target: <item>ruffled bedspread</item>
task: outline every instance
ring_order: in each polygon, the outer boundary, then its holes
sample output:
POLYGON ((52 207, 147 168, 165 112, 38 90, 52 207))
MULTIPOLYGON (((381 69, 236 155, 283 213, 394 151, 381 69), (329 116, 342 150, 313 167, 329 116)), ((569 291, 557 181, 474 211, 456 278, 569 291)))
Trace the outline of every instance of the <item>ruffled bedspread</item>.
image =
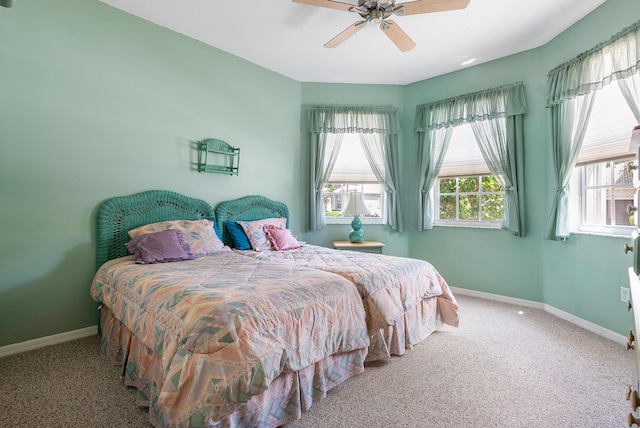
POLYGON ((457 328, 459 321, 458 305, 447 283, 432 265, 426 261, 417 259, 333 249, 308 244, 298 249, 286 251, 268 251, 258 252, 247 250, 233 250, 240 254, 261 260, 267 260, 300 267, 308 267, 337 274, 345 278, 355 285, 363 300, 368 317, 367 322, 370 332, 374 332, 392 325, 406 313, 414 309, 422 300, 434 297, 438 297, 438 306, 443 322, 457 328))
POLYGON ((159 393, 159 405, 168 413, 164 416, 173 424, 197 411, 202 412, 203 402, 208 408, 206 415, 221 419, 254 396, 266 390, 272 381, 284 371, 297 371, 331 355, 366 348, 369 344, 362 301, 355 289, 345 279, 318 270, 295 267, 249 258, 230 252, 224 252, 194 260, 150 265, 135 264, 133 256, 112 260, 104 264, 96 274, 91 289, 92 298, 108 307, 113 315, 162 361, 164 382, 159 393))

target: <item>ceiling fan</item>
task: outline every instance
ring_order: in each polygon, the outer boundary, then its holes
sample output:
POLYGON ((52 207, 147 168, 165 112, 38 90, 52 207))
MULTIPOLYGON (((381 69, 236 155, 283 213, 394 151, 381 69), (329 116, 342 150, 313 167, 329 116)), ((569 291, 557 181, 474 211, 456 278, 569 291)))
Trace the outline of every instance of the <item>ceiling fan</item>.
POLYGON ((366 26, 368 23, 379 24, 381 29, 403 53, 412 49, 417 45, 393 20, 387 19, 393 15, 409 15, 463 9, 469 4, 470 0, 419 0, 404 2, 397 5, 395 0, 359 0, 357 5, 331 0, 293 0, 293 2, 316 6, 329 8, 358 13, 365 20, 356 22, 343 31, 323 46, 327 48, 335 48, 366 26))

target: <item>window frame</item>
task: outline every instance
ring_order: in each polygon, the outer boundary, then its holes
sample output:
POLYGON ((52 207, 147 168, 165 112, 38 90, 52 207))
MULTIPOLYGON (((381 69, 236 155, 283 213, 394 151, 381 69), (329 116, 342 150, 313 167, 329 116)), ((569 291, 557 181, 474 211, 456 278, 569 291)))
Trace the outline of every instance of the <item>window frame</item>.
MULTIPOLYGON (((381 188, 381 215, 378 217, 374 217, 358 216, 363 224, 386 224, 386 192, 381 188)), ((351 224, 353 217, 335 216, 325 216, 325 224, 351 224)), ((366 184, 377 184, 381 186, 379 182, 375 183, 371 182, 355 183, 335 183, 330 181, 324 184, 325 186, 329 184, 344 185, 356 186, 360 187, 366 184)), ((325 194, 323 191, 323 197, 325 194)), ((364 192, 365 194, 370 192, 364 192)))
MULTIPOLYGON (((637 159, 634 157, 626 157, 622 159, 610 160, 604 160, 597 162, 592 162, 577 166, 574 171, 575 179, 573 181, 578 187, 578 195, 574 217, 574 232, 579 233, 596 234, 616 236, 629 236, 638 227, 634 225, 597 225, 584 223, 587 209, 587 200, 586 191, 593 189, 600 189, 609 190, 613 196, 615 189, 636 189, 635 182, 637 179, 637 172, 634 172, 634 182, 627 184, 615 184, 615 175, 614 168, 609 169, 611 175, 609 179, 610 184, 587 186, 586 181, 587 168, 589 165, 613 163, 620 161, 633 161, 637 168, 637 159)), ((615 216, 615 205, 613 202, 610 206, 612 218, 615 216)), ((635 215, 639 215, 637 211, 635 215)))
POLYGON ((438 177, 434 185, 435 189, 433 193, 434 203, 434 226, 449 226, 477 228, 492 229, 500 229, 503 221, 469 220, 459 220, 460 213, 459 206, 460 195, 479 195, 479 210, 478 217, 482 218, 482 195, 493 195, 497 194, 502 195, 503 201, 503 211, 504 209, 504 199, 505 191, 495 192, 487 192, 482 190, 482 177, 489 177, 493 174, 478 174, 470 177, 478 177, 478 192, 460 192, 458 183, 460 178, 469 178, 470 176, 443 177, 438 177), (445 193, 445 195, 455 195, 456 199, 456 219, 440 219, 440 197, 442 194, 440 191, 440 184, 442 179, 456 179, 456 191, 453 193, 445 193))
POLYGON ((482 189, 482 177, 493 177, 482 154, 477 140, 470 123, 466 122, 453 127, 451 138, 440 173, 435 182, 433 195, 434 201, 434 226, 449 226, 494 229, 500 229, 502 225, 502 220, 494 221, 481 220, 482 216, 482 195, 501 194, 504 209, 504 189, 500 192, 487 192, 482 189), (454 195, 456 202, 456 219, 440 219, 440 212, 441 182, 444 179, 456 179, 456 191, 452 193, 445 193, 445 195, 454 195), (477 195, 479 205, 478 220, 460 220, 460 195, 477 195), (471 177, 478 177, 478 192, 459 192, 459 179, 471 177), (452 162, 455 168, 446 167, 448 162, 452 162), (451 172, 457 172, 461 175, 452 175, 451 172), (469 163, 474 166, 470 168, 469 163))

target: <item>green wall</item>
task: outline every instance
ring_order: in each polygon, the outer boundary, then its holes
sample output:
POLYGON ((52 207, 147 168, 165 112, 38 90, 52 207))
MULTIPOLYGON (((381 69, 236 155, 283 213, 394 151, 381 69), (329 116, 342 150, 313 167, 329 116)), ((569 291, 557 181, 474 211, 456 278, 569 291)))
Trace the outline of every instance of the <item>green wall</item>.
MULTIPOLYGON (((538 243, 542 234, 542 219, 546 213, 537 201, 544 196, 543 189, 535 185, 545 176, 541 172, 545 165, 544 151, 546 142, 544 136, 544 95, 545 71, 530 66, 539 63, 540 50, 532 50, 521 54, 480 65, 411 85, 408 90, 406 100, 413 108, 417 105, 518 81, 524 82, 528 111, 524 118, 525 144, 526 238, 515 238, 506 231, 499 230, 447 227, 436 227, 432 230, 412 233, 410 240, 410 252, 413 256, 429 260, 438 268, 452 286, 541 302, 543 298, 541 286, 541 256, 538 243)), ((417 142, 415 138, 408 147, 410 158, 417 158, 417 142)), ((417 213, 417 185, 408 190, 414 195, 411 212, 417 213)), ((417 230, 417 217, 414 213, 411 222, 413 230, 417 230)), ((417 183, 417 167, 410 182, 417 183)), ((410 128, 414 123, 407 123, 410 128)))
POLYGON ((94 221, 97 206, 107 198, 152 189, 168 189, 204 199, 212 203, 249 194, 261 194, 286 202, 292 209, 292 228, 308 242, 325 245, 348 234, 348 225, 332 225, 318 232, 302 233, 306 224, 307 172, 306 106, 316 104, 393 105, 399 109, 402 125, 402 203, 405 233, 395 233, 385 226, 366 225, 367 238, 385 241, 385 253, 427 259, 436 266, 453 286, 542 302, 624 335, 630 319, 619 299, 619 286, 626 286, 626 269, 632 261, 621 252, 625 239, 580 235, 562 243, 542 240, 555 186, 552 179, 547 114, 544 104, 547 71, 595 45, 640 18, 637 0, 611 0, 543 47, 407 86, 322 84, 297 82, 93 0, 18 0, 11 9, 0 8, 0 221, 4 245, 0 251, 0 346, 96 325, 95 305, 88 293, 94 269, 94 221), (417 232, 416 203, 417 185, 416 142, 412 127, 416 105, 520 80, 524 81, 529 110, 525 118, 526 158, 527 238, 513 238, 505 231, 438 227, 430 231, 417 232), (242 149, 239 177, 195 173, 193 140, 218 137, 242 149))
MULTIPOLYGON (((546 75, 552 68, 605 41, 622 29, 640 19, 640 9, 636 0, 609 0, 591 14, 542 47, 414 84, 407 87, 406 110, 425 103, 518 81, 524 82, 528 108, 524 121, 525 142, 526 238, 511 237, 506 231, 440 227, 429 231, 412 233, 409 242, 411 256, 427 259, 436 266, 452 286, 541 302, 623 335, 630 328, 631 318, 620 298, 620 286, 628 286, 627 267, 631 265, 631 258, 623 253, 622 248, 628 239, 574 234, 567 242, 547 241, 543 239, 551 208, 555 186, 553 177, 548 112, 545 107, 546 75)), ((417 154, 415 141, 407 147, 409 159, 417 154)), ((404 191, 418 192, 416 188, 404 191)), ((410 222, 416 224, 415 216, 410 222)))
MULTIPOLYGON (((248 194, 262 194, 296 206, 301 192, 299 127, 300 83, 93 0, 20 0, 10 9, 0 8, 0 218, 2 242, 0 253, 0 346, 96 325, 96 306, 88 295, 94 271, 94 226, 96 207, 107 198, 152 189, 169 189, 214 203, 248 194), (217 137, 241 148, 240 176, 197 173, 192 167, 198 156, 192 146, 194 140, 217 137)), ((292 228, 301 229, 300 217, 292 217, 292 228)))
MULTIPOLYGON (((625 255, 623 249, 627 239, 588 235, 578 235, 563 243, 547 241, 541 242, 544 301, 550 305, 609 329, 627 335, 631 325, 631 315, 626 309, 626 304, 620 301, 620 287, 628 287, 628 267, 632 265, 631 254, 625 255)), ((640 20, 640 3, 636 0, 607 0, 597 11, 584 18, 544 47, 544 55, 545 67, 547 71, 608 39, 624 28, 640 20)), ((544 193, 545 225, 553 200, 552 191, 555 187, 555 182, 551 179, 552 175, 548 171, 546 188, 544 193)), ((551 156, 548 144, 545 145, 546 165, 551 169, 551 156)))

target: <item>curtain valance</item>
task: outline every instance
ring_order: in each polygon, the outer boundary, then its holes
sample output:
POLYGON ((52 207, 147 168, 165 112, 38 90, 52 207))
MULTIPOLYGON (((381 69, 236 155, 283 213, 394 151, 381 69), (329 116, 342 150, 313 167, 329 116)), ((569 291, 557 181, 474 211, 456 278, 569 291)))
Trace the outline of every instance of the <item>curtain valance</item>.
POLYGON ((550 71, 548 75, 547 96, 547 106, 555 105, 574 97, 587 94, 599 89, 617 79, 625 79, 637 73, 640 69, 640 21, 624 29, 607 41, 600 44, 550 71))
POLYGON ((399 134, 400 130, 397 109, 393 107, 365 107, 343 106, 315 106, 308 108, 308 127, 309 133, 360 133, 367 134, 371 133, 392 134, 399 134))
POLYGON ((416 132, 425 132, 426 130, 453 127, 464 123, 525 114, 527 109, 524 92, 523 82, 517 82, 511 84, 422 105, 417 106, 416 117, 414 127, 416 132))

